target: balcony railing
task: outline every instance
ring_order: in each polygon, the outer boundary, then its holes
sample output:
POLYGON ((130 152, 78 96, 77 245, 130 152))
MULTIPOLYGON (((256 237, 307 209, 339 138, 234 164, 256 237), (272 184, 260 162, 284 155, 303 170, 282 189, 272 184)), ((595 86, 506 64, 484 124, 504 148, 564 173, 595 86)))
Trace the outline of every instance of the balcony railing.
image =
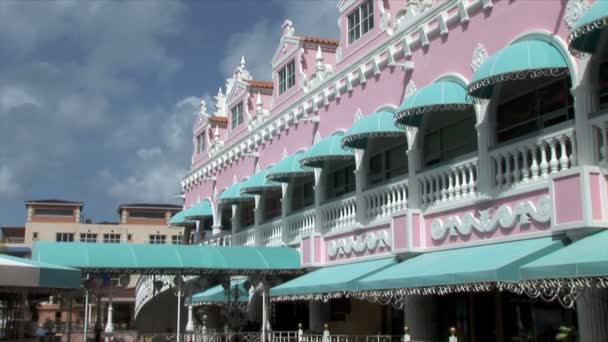
POLYGON ((322 220, 322 229, 324 233, 341 231, 353 227, 356 223, 356 199, 355 195, 350 195, 352 196, 342 198, 325 204, 320 208, 322 220))
POLYGON ((592 127, 594 142, 594 155, 596 163, 603 168, 606 169, 608 168, 608 111, 604 111, 602 112, 594 113, 592 117, 589 121, 592 127))
POLYGON ((278 246, 282 244, 282 221, 280 217, 262 225, 258 229, 259 241, 256 245, 265 246, 278 246))
POLYGON ((308 236, 314 230, 315 224, 315 212, 314 208, 299 212, 289 216, 285 221, 285 242, 290 243, 295 243, 299 241, 303 236, 308 236))
POLYGON ((423 172, 419 174, 420 184, 420 201, 423 206, 427 207, 431 205, 467 198, 475 197, 477 193, 477 169, 478 157, 476 156, 470 158, 431 169, 423 172))
POLYGON ((256 244, 256 231, 255 227, 253 227, 236 233, 232 235, 232 239, 233 245, 242 246, 255 246, 256 244))
POLYGON ((368 221, 372 221, 380 218, 389 217, 394 213, 406 209, 408 193, 408 181, 407 176, 403 177, 400 177, 388 184, 384 184, 370 189, 364 192, 363 195, 365 206, 365 216, 368 221))
POLYGON ((576 151, 574 130, 571 126, 526 139, 497 148, 489 153, 495 169, 494 187, 496 191, 503 191, 523 183, 539 180, 557 172, 567 170, 576 165, 576 151))

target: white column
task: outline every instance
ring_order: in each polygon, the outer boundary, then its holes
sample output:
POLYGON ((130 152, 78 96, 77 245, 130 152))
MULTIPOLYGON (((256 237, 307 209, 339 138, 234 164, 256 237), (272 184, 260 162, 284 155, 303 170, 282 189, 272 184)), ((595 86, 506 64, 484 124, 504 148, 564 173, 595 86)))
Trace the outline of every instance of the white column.
POLYGON ((190 305, 188 307, 188 320, 185 328, 186 332, 193 332, 195 329, 195 327, 193 319, 193 307, 194 306, 190 305))
POLYGON ((427 341, 436 340, 438 336, 435 328, 432 323, 436 321, 433 313, 434 309, 433 296, 412 295, 414 296, 408 296, 404 307, 405 313, 405 324, 409 329, 409 333, 413 341, 427 341))
POLYGON ((262 342, 266 342, 267 338, 267 329, 269 326, 269 316, 268 293, 268 287, 265 279, 262 284, 263 288, 262 289, 262 336, 262 342))
POLYGON ((479 112, 477 125, 476 126, 477 130, 478 160, 477 191, 482 194, 488 194, 492 192, 495 175, 493 163, 489 156, 489 149, 493 142, 494 126, 491 121, 492 117, 489 112, 488 102, 483 104, 475 106, 479 112))
POLYGON ((408 193, 407 204, 409 208, 418 208, 422 205, 422 200, 420 192, 419 179, 417 175, 417 171, 420 167, 420 154, 415 146, 412 148, 408 147, 407 155, 408 161, 408 193))
POLYGON ((113 313, 112 294, 110 290, 108 307, 107 314, 107 322, 104 331, 107 334, 111 334, 114 332, 113 317, 113 313))
POLYGON ((261 233, 258 227, 262 224, 263 220, 264 202, 263 204, 262 197, 264 195, 255 195, 254 198, 254 221, 255 241, 255 245, 258 246, 260 245, 261 237, 261 233))
POLYGON ((314 232, 322 232, 323 228, 323 215, 320 208, 325 198, 325 188, 326 184, 325 179, 325 174, 322 168, 314 168, 314 191, 315 223, 314 232))
POLYGON ((361 224, 365 224, 367 222, 365 200, 363 194, 366 186, 368 169, 368 163, 365 162, 365 150, 355 150, 355 172, 356 194, 356 221, 361 224))
POLYGON ((593 342, 598 341, 608 341, 608 289, 592 288, 583 289, 580 296, 577 300, 577 309, 578 329, 580 341, 588 341, 593 342))
POLYGON ((87 340, 88 328, 88 323, 90 319, 89 302, 89 293, 88 289, 85 288, 85 302, 84 311, 85 309, 84 316, 84 331, 83 333, 85 342, 87 340))
POLYGON ((578 165, 590 165, 594 163, 594 138, 592 126, 589 124, 588 115, 598 109, 597 87, 593 86, 587 82, 584 81, 571 91, 574 98, 575 118, 576 146, 577 150, 576 152, 578 165))
POLYGON ((221 223, 222 205, 218 202, 217 201, 214 207, 214 212, 212 228, 212 235, 216 235, 221 233, 221 229, 222 229, 221 223))

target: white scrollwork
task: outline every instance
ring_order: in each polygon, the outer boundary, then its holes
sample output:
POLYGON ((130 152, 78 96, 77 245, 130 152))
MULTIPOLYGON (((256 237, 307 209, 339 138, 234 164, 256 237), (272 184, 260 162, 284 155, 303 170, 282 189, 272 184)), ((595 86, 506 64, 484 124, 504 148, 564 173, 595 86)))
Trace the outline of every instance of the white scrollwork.
POLYGON ((474 73, 479 67, 488 57, 489 56, 487 51, 484 45, 480 43, 478 43, 474 50, 471 63, 471 67, 474 73))
POLYGON ((406 99, 415 94, 417 90, 417 88, 413 80, 410 80, 407 85, 406 89, 405 90, 404 99, 406 99))
POLYGON ((381 231, 376 233, 372 232, 365 234, 339 239, 332 241, 328 244, 328 254, 330 257, 334 257, 338 255, 350 255, 353 253, 362 253, 366 251, 374 251, 380 247, 390 247, 391 243, 387 231, 381 231))
POLYGON ((567 25, 570 29, 574 28, 576 23, 580 18, 585 11, 590 7, 588 0, 568 0, 565 11, 563 20, 567 25))
POLYGON ((506 205, 500 206, 492 216, 490 209, 479 211, 479 217, 475 217, 472 213, 467 213, 462 216, 451 216, 443 220, 438 218, 432 221, 430 228, 432 240, 443 240, 448 233, 452 236, 472 234, 473 229, 481 233, 486 233, 495 231, 499 226, 503 228, 513 228, 517 223, 522 224, 529 224, 531 219, 537 222, 549 222, 552 215, 552 199, 548 196, 540 198, 536 207, 532 202, 528 201, 520 202, 514 209, 506 205))

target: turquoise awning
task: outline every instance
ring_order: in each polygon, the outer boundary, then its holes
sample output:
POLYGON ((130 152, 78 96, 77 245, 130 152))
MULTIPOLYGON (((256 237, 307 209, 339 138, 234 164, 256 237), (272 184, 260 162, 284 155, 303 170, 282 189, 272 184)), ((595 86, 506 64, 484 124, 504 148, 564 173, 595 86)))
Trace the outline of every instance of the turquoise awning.
POLYGON ((422 115, 428 113, 450 111, 464 111, 473 109, 473 104, 468 95, 465 88, 458 82, 450 80, 443 80, 431 84, 421 89, 407 98, 399 108, 395 116, 395 121, 399 124, 409 126, 420 127, 422 120, 422 115))
POLYGON ((307 296, 341 292, 353 291, 357 289, 357 280, 396 264, 395 258, 389 258, 359 262, 335 266, 324 267, 284 283, 275 287, 270 290, 270 295, 274 297, 291 297, 294 299, 305 299, 307 296))
POLYGON ((469 95, 479 98, 488 99, 492 97, 493 88, 496 84, 513 81, 545 77, 558 77, 568 72, 568 64, 558 48, 546 41, 537 39, 529 39, 516 42, 502 49, 482 63, 474 74, 472 80, 467 88, 469 95))
POLYGON ((177 227, 196 224, 196 222, 188 219, 186 217, 186 210, 183 210, 179 212, 173 215, 173 216, 168 222, 170 226, 175 226, 177 227))
POLYGON ((267 179, 278 182, 289 182, 292 178, 296 177, 313 175, 313 171, 305 168, 301 165, 300 160, 304 157, 305 153, 304 152, 300 152, 295 154, 291 155, 280 161, 274 166, 270 168, 266 176, 267 179))
POLYGON ((238 302, 245 303, 249 301, 249 293, 244 286, 248 279, 240 279, 238 280, 231 280, 231 290, 230 299, 226 294, 224 288, 221 284, 208 289, 193 295, 189 303, 194 306, 220 304, 225 303, 229 300, 234 303, 235 286, 238 291, 238 302))
POLYGON ((53 289, 79 289, 81 282, 81 271, 77 269, 21 258, 0 254, 0 288, 6 287, 11 288, 15 287, 53 289))
POLYGON ((579 19, 572 30, 568 38, 570 48, 576 51, 587 53, 595 53, 601 36, 608 24, 608 1, 604 0, 597 0, 579 19))
POLYGON ((427 287, 476 283, 501 282, 514 282, 520 280, 520 266, 549 253, 554 251, 563 246, 563 242, 549 238, 534 239, 517 241, 425 253, 407 260, 363 279, 359 282, 360 290, 374 290, 427 287))
POLYGON ((268 173, 268 169, 262 171, 258 172, 252 176, 242 185, 241 190, 241 194, 250 195, 254 195, 263 193, 265 191, 273 189, 281 189, 281 184, 277 182, 269 180, 266 177, 268 173))
POLYGON ((365 116, 357 120, 345 134, 341 141, 342 145, 350 148, 361 149, 366 149, 368 138, 379 137, 405 137, 406 133, 405 131, 395 125, 394 114, 386 111, 379 111, 365 116))
POLYGON ((33 249, 33 260, 86 270, 90 273, 136 273, 151 274, 160 272, 166 274, 190 274, 231 273, 242 275, 262 272, 267 273, 298 273, 300 266, 300 255, 295 249, 287 247, 256 247, 234 246, 218 246, 157 244, 103 244, 81 243, 35 242, 33 249))
POLYGON ((527 280, 547 278, 571 278, 608 276, 608 231, 602 231, 577 241, 563 248, 527 264, 521 268, 521 272, 523 280, 527 280))
POLYGON ((341 140, 345 133, 339 132, 325 138, 316 143, 307 150, 304 156, 300 161, 302 165, 306 167, 321 168, 325 161, 336 160, 354 160, 354 154, 351 150, 344 148, 341 144, 341 140))
POLYGON ((184 217, 187 219, 199 219, 207 217, 212 217, 213 213, 212 206, 209 200, 205 200, 196 204, 189 209, 185 210, 184 217))
POLYGON ((236 204, 245 201, 254 199, 254 197, 250 195, 244 194, 241 191, 242 187, 246 181, 242 181, 229 187, 220 194, 218 201, 223 204, 236 204))

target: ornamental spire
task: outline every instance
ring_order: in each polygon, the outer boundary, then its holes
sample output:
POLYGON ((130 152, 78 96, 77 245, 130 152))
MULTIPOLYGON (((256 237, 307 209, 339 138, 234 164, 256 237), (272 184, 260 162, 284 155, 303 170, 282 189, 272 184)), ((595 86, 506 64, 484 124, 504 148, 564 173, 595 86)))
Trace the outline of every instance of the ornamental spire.
POLYGON ((262 114, 263 110, 263 104, 260 92, 257 93, 256 106, 256 112, 258 115, 262 114))

